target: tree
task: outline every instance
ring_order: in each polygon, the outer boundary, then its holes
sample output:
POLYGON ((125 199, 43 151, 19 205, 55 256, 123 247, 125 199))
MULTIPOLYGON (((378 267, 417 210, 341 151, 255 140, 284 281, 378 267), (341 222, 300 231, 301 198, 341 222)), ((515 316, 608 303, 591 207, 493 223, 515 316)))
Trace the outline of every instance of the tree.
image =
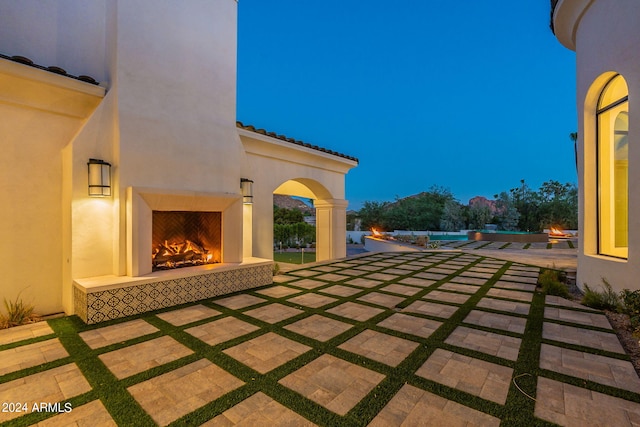
POLYGON ((520 214, 518 222, 518 229, 526 231, 541 231, 541 225, 539 219, 539 205, 538 194, 527 185, 524 179, 519 182, 521 182, 520 187, 510 189, 510 196, 514 206, 520 214))
POLYGON ((494 196, 495 200, 496 213, 495 214, 494 221, 500 230, 513 231, 518 230, 518 224, 520 215, 508 193, 502 191, 500 194, 494 196))
POLYGON ((446 201, 454 200, 452 193, 446 188, 436 186, 432 186, 428 191, 409 197, 402 199, 396 199, 396 202, 386 207, 384 216, 386 229, 391 230, 397 229, 412 230, 438 230, 440 226, 440 222, 446 201))
POLYGON ((578 163, 577 146, 578 134, 577 132, 573 132, 568 135, 573 143, 574 147, 574 154, 575 158, 576 172, 578 167, 578 163))
POLYGON ((485 229, 486 224, 490 223, 492 216, 491 210, 488 206, 478 204, 471 206, 469 206, 468 213, 469 229, 485 229))
POLYGON ((367 230, 372 228, 385 229, 384 211, 388 205, 386 202, 365 201, 362 208, 359 210, 358 214, 361 220, 361 225, 362 229, 367 230))
POLYGON ((274 224, 293 224, 301 222, 304 222, 304 216, 300 210, 295 208, 291 209, 284 208, 280 208, 274 205, 274 210, 273 214, 274 218, 274 224))
POLYGON ((464 227, 465 223, 464 218, 464 214, 462 205, 456 200, 451 199, 446 201, 443 208, 442 215, 440 221, 440 229, 444 231, 458 231, 464 227))
POLYGON ((539 213, 539 220, 541 228, 558 227, 568 229, 575 229, 578 225, 577 213, 578 207, 577 187, 573 184, 567 183, 563 184, 553 179, 542 184, 539 190, 539 198, 540 202, 539 213))

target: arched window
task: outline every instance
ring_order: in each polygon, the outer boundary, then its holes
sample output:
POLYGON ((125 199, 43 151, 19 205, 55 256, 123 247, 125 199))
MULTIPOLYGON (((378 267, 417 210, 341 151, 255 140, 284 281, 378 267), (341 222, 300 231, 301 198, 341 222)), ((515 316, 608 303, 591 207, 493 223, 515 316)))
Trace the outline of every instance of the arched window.
POLYGON ((598 209, 598 221, 599 231, 598 250, 600 254, 624 258, 628 256, 628 125, 628 90, 626 82, 622 76, 616 74, 605 86, 599 98, 596 115, 597 119, 598 209))

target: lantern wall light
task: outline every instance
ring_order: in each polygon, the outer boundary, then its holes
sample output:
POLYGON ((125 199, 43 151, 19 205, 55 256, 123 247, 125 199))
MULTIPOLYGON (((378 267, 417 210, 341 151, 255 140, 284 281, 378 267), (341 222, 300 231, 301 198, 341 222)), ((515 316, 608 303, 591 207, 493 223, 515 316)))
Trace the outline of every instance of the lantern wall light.
POLYGON ((111 164, 102 160, 91 158, 88 163, 88 188, 89 196, 96 197, 106 197, 111 196, 111 164))
POLYGON ((253 202, 253 181, 249 179, 243 178, 241 178, 240 183, 241 193, 243 197, 243 203, 246 204, 252 204, 253 202))

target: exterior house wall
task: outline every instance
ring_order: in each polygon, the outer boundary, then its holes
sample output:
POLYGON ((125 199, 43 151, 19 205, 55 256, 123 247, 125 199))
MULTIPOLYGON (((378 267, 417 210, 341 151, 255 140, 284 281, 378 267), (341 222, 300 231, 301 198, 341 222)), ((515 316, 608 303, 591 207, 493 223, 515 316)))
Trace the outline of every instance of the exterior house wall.
MULTIPOLYGON (((319 200, 325 213, 328 237, 344 244, 344 176, 356 161, 265 137, 264 147, 242 141, 236 126, 237 0, 167 0, 159 7, 155 0, 9 0, 0 2, 0 54, 26 56, 38 65, 63 67, 71 75, 89 75, 102 83, 98 86, 0 58, 0 131, 3 136, 3 151, 0 157, 0 204, 10 208, 0 210, 0 259, 11 267, 3 275, 0 298, 14 299, 23 288, 27 288, 22 298, 35 304, 38 313, 81 313, 88 322, 88 301, 99 293, 126 287, 125 300, 138 291, 137 286, 173 285, 178 277, 208 276, 212 295, 266 284, 272 257, 272 193, 285 182, 319 200), (151 211, 156 210, 209 210, 222 212, 222 265, 210 265, 151 275, 151 211), (88 197, 87 161, 92 157, 112 163, 112 197, 88 197), (242 206, 240 178, 254 179, 254 206, 242 206), (236 272, 219 274, 215 270, 236 272)), ((161 307, 155 302, 98 315, 93 321, 130 315, 161 307)), ((199 291, 193 288, 188 295, 179 294, 171 303, 190 302, 199 291)), ((340 246, 330 243, 324 256, 341 256, 340 246)))
POLYGON ((108 71, 109 67, 105 53, 106 41, 107 9, 114 0, 43 0, 35 1, 13 0, 3 0, 0 5, 0 53, 8 55, 19 55, 24 56, 43 66, 58 66, 75 75, 90 75, 98 81, 109 81, 108 71))
MULTIPOLYGON (((0 132, 2 136, 2 154, 0 158, 0 225, 0 258, 4 266, 0 287, 0 297, 14 301, 19 295, 25 302, 36 304, 39 312, 52 313, 62 311, 62 275, 68 274, 70 267, 69 250, 70 238, 69 207, 61 201, 70 198, 68 191, 60 184, 68 177, 64 167, 67 157, 65 148, 82 127, 103 96, 104 90, 95 86, 5 60, 0 60, 0 132)), ((84 171, 86 193, 86 164, 85 160, 84 171)))
POLYGON ((640 276, 640 186, 629 184, 629 251, 627 260, 598 255, 597 240, 597 204, 596 121, 595 116, 598 97, 609 78, 618 73, 625 78, 629 91, 629 183, 640 183, 640 121, 638 114, 640 110, 640 57, 636 54, 640 48, 640 9, 636 0, 561 0, 556 7, 554 18, 556 35, 565 46, 576 51, 577 69, 578 153, 580 240, 577 281, 579 285, 598 286, 604 277, 615 289, 640 289, 640 285, 634 278, 640 276))

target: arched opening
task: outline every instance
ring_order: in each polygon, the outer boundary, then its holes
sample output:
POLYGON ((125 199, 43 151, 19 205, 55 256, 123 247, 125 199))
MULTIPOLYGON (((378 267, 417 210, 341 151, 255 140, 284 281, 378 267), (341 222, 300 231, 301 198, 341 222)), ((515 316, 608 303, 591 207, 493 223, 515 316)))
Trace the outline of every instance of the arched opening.
MULTIPOLYGON (((273 194, 291 196, 312 200, 315 213, 315 219, 306 221, 315 225, 314 247, 315 251, 315 260, 320 261, 345 257, 346 253, 346 211, 347 201, 339 199, 335 199, 329 190, 318 181, 307 178, 296 178, 285 181, 273 190, 273 194)), ((299 244, 307 244, 310 237, 298 235, 299 244)), ((278 242, 274 239, 274 245, 277 249, 278 242)))

